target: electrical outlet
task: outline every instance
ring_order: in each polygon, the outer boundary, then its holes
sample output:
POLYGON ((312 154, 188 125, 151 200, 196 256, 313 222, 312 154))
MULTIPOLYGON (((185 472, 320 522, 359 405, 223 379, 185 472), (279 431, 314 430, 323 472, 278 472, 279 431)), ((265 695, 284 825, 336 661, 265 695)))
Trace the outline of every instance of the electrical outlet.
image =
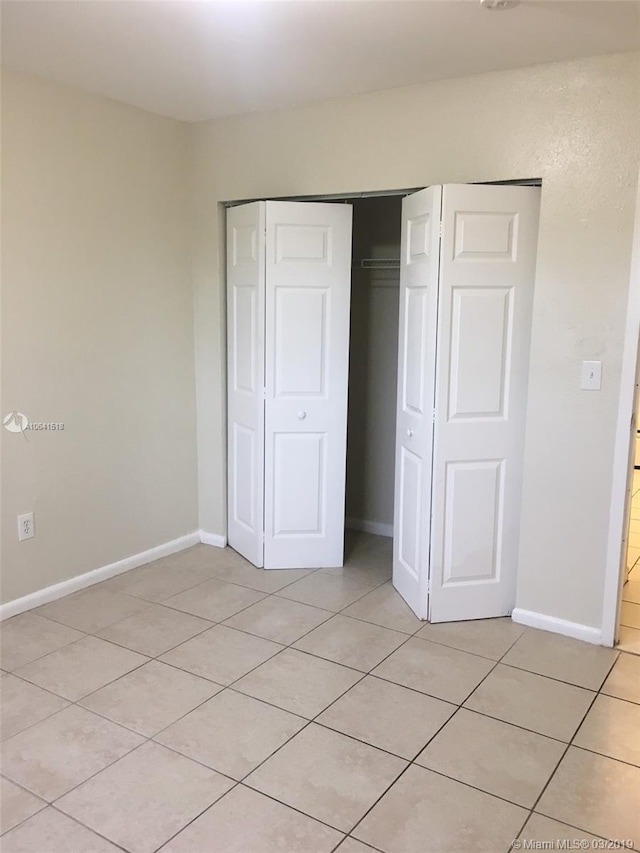
POLYGON ((23 514, 18 516, 18 535, 19 541, 30 539, 35 536, 34 519, 34 512, 23 514))

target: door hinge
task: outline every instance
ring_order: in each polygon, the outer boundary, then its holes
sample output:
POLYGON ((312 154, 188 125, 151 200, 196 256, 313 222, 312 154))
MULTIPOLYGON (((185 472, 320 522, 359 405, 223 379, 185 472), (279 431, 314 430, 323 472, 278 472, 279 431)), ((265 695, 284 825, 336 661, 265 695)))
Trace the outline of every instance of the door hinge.
POLYGON ((432 411, 432 423, 434 423, 435 425, 436 419, 436 410, 435 407, 432 411))
POLYGON ((429 579, 428 578, 426 586, 426 590, 427 596, 429 596, 431 592, 431 580, 429 579))
POLYGON ((265 386, 263 389, 263 400, 266 400, 267 398, 267 390, 265 386))
POLYGON ((441 219, 439 223, 439 238, 442 239, 443 233, 443 220, 441 219))

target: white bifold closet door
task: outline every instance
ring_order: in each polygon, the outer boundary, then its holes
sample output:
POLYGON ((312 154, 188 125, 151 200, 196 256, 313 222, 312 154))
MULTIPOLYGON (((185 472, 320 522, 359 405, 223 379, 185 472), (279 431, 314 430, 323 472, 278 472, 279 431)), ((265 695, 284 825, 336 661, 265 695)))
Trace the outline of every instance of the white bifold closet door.
POLYGON ((265 299, 265 205, 263 201, 231 208, 227 212, 227 361, 228 417, 227 439, 228 451, 227 480, 228 488, 228 543, 257 567, 263 567, 264 469, 264 339, 265 299))
POLYGON ((401 308, 394 564, 394 584, 417 615, 435 622, 495 617, 509 614, 515 604, 528 367, 540 193, 538 188, 503 186, 447 185, 442 188, 442 209, 439 217, 439 187, 411 195, 404 201, 401 273, 401 308))
POLYGON ((268 568, 339 566, 343 563, 352 208, 346 204, 262 202, 232 208, 228 213, 229 432, 228 543, 256 565, 268 568))
POLYGON ((399 340, 394 519, 393 584, 420 619, 427 619, 431 506, 436 327, 437 322, 440 228, 442 186, 434 186, 407 196, 402 205, 399 324, 399 340))

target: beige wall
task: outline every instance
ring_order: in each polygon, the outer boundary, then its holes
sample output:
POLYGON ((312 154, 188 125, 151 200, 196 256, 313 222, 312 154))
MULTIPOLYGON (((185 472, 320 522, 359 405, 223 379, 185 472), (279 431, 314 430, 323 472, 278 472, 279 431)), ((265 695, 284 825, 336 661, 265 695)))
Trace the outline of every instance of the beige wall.
POLYGON ((169 541, 197 528, 194 353, 191 281, 188 177, 189 141, 186 125, 80 92, 13 74, 2 75, 3 412, 18 409, 34 421, 64 421, 64 432, 29 434, 28 439, 3 432, 3 602, 169 541), (36 539, 18 544, 16 516, 33 509, 36 514, 36 539))
POLYGON ((543 183, 527 427, 518 607, 596 627, 600 626, 614 438, 639 155, 638 98, 638 55, 626 54, 475 76, 313 104, 282 111, 204 123, 193 128, 196 219, 195 281, 200 517, 201 527, 216 533, 225 532, 224 376, 223 292, 220 282, 220 200, 372 190, 444 183, 542 177, 543 183), (599 393, 579 391, 580 360, 603 359, 603 390, 599 393))

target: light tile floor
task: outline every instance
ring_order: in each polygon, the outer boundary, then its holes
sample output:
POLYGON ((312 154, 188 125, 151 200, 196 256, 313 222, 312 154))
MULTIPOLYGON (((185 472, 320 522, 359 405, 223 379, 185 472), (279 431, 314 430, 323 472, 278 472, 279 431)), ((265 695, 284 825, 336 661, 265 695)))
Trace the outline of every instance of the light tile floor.
POLYGON ((619 633, 619 649, 640 655, 640 470, 635 470, 633 477, 633 488, 629 537, 627 552, 627 565, 630 570, 627 581, 623 588, 619 633))
POLYGON ((198 546, 10 620, 1 629, 2 753, 2 853, 320 853, 508 853, 518 843, 566 839, 574 844, 631 839, 640 851, 640 658, 519 626, 506 619, 438 625, 419 623, 390 585, 391 542, 363 534, 349 537, 345 570, 259 572, 232 551, 198 546))

